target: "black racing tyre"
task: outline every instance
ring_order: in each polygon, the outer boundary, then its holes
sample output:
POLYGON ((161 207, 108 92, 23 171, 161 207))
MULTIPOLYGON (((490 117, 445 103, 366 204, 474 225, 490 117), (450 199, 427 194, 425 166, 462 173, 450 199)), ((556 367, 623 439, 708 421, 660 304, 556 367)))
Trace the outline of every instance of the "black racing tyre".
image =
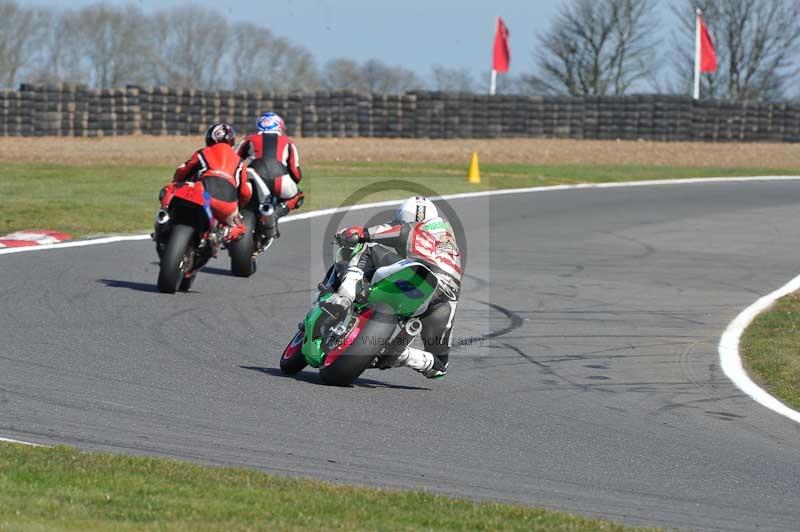
POLYGON ((253 233, 255 226, 255 215, 252 211, 242 208, 241 213, 246 230, 245 234, 238 240, 229 244, 228 247, 231 260, 231 271, 234 276, 241 277, 250 277, 256 270, 256 262, 254 256, 255 246, 253 233))
POLYGON ((172 229, 161 259, 158 279, 157 284, 159 290, 164 293, 175 293, 184 278, 186 257, 189 246, 194 233, 194 228, 188 225, 176 224, 172 229))
POLYGON ((321 380, 326 384, 336 386, 348 386, 366 370, 375 356, 380 354, 388 344, 389 339, 397 326, 397 321, 394 314, 375 312, 363 327, 357 337, 353 339, 349 347, 328 366, 324 357, 320 370, 321 380))
POLYGON ((301 349, 304 338, 304 332, 299 330, 286 347, 280 359, 280 368, 282 373, 286 375, 294 375, 298 373, 308 365, 301 349))

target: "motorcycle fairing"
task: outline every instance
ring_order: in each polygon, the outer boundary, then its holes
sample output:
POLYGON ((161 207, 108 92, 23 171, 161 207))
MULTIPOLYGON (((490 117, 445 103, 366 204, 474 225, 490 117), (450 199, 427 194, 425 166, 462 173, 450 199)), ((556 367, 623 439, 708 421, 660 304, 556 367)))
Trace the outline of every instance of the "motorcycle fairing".
POLYGON ((364 305, 356 303, 353 310, 355 321, 341 344, 327 351, 327 347, 323 344, 322 330, 326 315, 322 310, 320 304, 330 298, 332 293, 322 294, 315 305, 308 312, 304 320, 305 336, 302 347, 303 356, 311 367, 317 368, 321 366, 329 353, 333 353, 335 357, 341 356, 357 337, 360 331, 372 316, 372 307, 379 304, 387 305, 393 309, 396 316, 409 317, 425 311, 437 288, 438 278, 423 264, 410 260, 403 260, 378 269, 373 275, 369 294, 364 305))
POLYGON ((398 316, 409 317, 420 313, 426 309, 436 290, 438 283, 438 278, 425 265, 409 259, 405 259, 396 263, 380 268, 373 273, 372 284, 368 300, 371 304, 384 303, 393 308, 398 316))

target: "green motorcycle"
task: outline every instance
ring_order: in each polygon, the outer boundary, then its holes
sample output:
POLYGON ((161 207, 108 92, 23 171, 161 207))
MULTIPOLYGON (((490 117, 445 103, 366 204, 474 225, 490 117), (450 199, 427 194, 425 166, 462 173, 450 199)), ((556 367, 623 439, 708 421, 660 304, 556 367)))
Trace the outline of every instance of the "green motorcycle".
MULTIPOLYGON (((433 272, 422 263, 407 259, 377 269, 369 282, 365 279, 363 288, 349 309, 340 316, 332 315, 323 305, 338 288, 339 278, 348 265, 341 259, 329 269, 325 282, 319 284, 320 294, 281 356, 280 367, 284 374, 295 375, 307 366, 319 368, 322 381, 329 385, 348 386, 368 368, 387 369, 407 345, 421 333, 422 324, 415 316, 425 311, 437 288, 438 281, 433 272)), ((341 258, 342 249, 336 255, 341 258)))

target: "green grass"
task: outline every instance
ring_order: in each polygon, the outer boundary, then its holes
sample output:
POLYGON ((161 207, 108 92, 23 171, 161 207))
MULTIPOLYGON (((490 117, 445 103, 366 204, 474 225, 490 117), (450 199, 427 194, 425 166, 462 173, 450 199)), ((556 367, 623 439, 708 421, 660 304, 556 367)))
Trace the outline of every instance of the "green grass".
MULTIPOLYGON (((157 192, 171 178, 174 167, 118 167, 6 164, 0 170, 0 196, 2 203, 0 214, 0 235, 21 229, 50 229, 66 231, 80 237, 105 234, 149 231, 157 204, 157 192)), ((395 178, 424 185, 438 194, 505 188, 564 184, 714 176, 738 176, 793 173, 798 171, 760 168, 677 168, 658 166, 537 166, 514 164, 483 165, 481 185, 470 185, 465 180, 465 165, 406 163, 343 162, 318 164, 307 167, 302 187, 308 196, 304 210, 342 205, 353 191, 381 179, 395 178)), ((367 197, 362 201, 376 201, 408 195, 408 190, 385 190, 367 197)))
POLYGON ((744 333, 740 348, 744 361, 755 381, 762 385, 773 395, 795 409, 800 409, 800 293, 795 293, 781 299, 771 308, 757 317, 744 333))
MULTIPOLYGON (((782 169, 759 167, 737 168, 688 168, 666 166, 618 165, 545 165, 513 164, 481 164, 481 171, 484 178, 496 181, 495 186, 513 180, 514 184, 508 186, 519 186, 519 180, 529 181, 532 186, 554 184, 596 182, 615 182, 636 180, 701 177, 728 177, 739 176, 796 174, 799 169, 782 169)), ((312 175, 345 176, 351 175, 360 176, 393 177, 421 176, 465 178, 467 165, 451 164, 393 162, 344 162, 317 163, 312 169, 312 175)))
POLYGON ((630 530, 611 523, 516 505, 468 502, 420 492, 403 492, 342 486, 316 481, 281 478, 250 470, 204 467, 169 460, 97 453, 83 453, 69 447, 39 448, 0 443, 0 530, 78 530, 83 531, 106 530, 297 530, 532 530, 565 531, 630 530))

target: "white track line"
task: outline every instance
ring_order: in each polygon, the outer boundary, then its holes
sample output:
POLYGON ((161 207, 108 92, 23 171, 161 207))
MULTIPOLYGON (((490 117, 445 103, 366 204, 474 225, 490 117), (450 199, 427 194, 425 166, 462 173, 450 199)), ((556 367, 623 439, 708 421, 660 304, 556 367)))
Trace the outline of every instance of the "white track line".
MULTIPOLYGON (((461 193, 440 196, 431 199, 451 200, 525 193, 540 193, 566 190, 587 189, 622 188, 647 186, 698 184, 738 182, 777 181, 800 180, 800 176, 755 176, 753 177, 721 177, 673 179, 610 183, 586 184, 560 185, 461 193)), ((56 249, 61 249, 130 241, 146 240, 150 238, 146 233, 141 235, 117 236, 34 246, 0 249, 0 255, 56 249)), ((287 216, 281 219, 281 223, 318 217, 345 211, 353 211, 397 205, 403 200, 390 200, 381 202, 325 209, 287 216)))
POLYGON ((8 443, 25 445, 29 446, 42 447, 42 445, 31 442, 0 437, 0 442, 4 443, 8 443))
MULTIPOLYGON (((800 288, 800 276, 782 288, 762 298, 746 309, 730 324, 721 338, 719 346, 720 360, 723 371, 736 386, 764 406, 800 424, 800 413, 789 408, 756 385, 747 375, 743 368, 739 352, 739 340, 743 331, 756 315, 765 309, 777 299, 800 288)), ((743 182, 776 181, 793 181, 800 180, 800 176, 754 176, 752 177, 724 177, 673 179, 610 183, 563 185, 496 190, 445 195, 435 199, 450 200, 527 193, 536 193, 580 189, 622 188, 648 186, 743 182)), ((27 247, 0 249, 0 255, 16 253, 89 246, 102 244, 150 239, 149 235, 133 235, 112 237, 27 247)), ((342 212, 398 205, 403 200, 392 200, 381 202, 343 207, 325 209, 287 216, 280 223, 319 217, 342 212)))
MULTIPOLYGON (((702 183, 722 183, 760 181, 795 181, 800 180, 800 176, 757 176, 753 177, 707 177, 680 179, 666 179, 646 181, 630 181, 618 183, 582 183, 574 185, 555 185, 543 187, 511 188, 496 190, 486 190, 479 192, 465 192, 458 194, 449 194, 432 198, 446 200, 476 198, 488 196, 503 196, 509 194, 528 194, 536 192, 553 192, 561 190, 570 190, 600 188, 616 188, 645 187, 665 185, 688 185, 702 183)), ((54 244, 0 249, 0 255, 57 249, 74 248, 139 240, 147 240, 150 235, 133 235, 129 236, 114 236, 54 244)), ((398 205, 404 200, 390 200, 373 203, 334 208, 289 215, 281 219, 281 223, 286 223, 295 220, 304 220, 345 211, 355 211, 398 205)))
POLYGON ((133 235, 131 236, 120 236, 99 238, 93 239, 64 242, 53 244, 49 244, 38 246, 27 246, 21 247, 0 249, 0 255, 27 252, 43 251, 45 250, 71 248, 120 242, 127 241, 136 241, 150 239, 149 235, 133 235))
POLYGON ((726 376, 740 389, 761 405, 800 424, 800 412, 792 409, 772 396, 750 379, 743 366, 739 350, 740 338, 744 331, 755 318, 759 314, 770 307, 774 302, 782 297, 800 289, 800 275, 779 289, 761 298, 741 312, 729 325, 720 339, 719 348, 721 366, 726 376))

